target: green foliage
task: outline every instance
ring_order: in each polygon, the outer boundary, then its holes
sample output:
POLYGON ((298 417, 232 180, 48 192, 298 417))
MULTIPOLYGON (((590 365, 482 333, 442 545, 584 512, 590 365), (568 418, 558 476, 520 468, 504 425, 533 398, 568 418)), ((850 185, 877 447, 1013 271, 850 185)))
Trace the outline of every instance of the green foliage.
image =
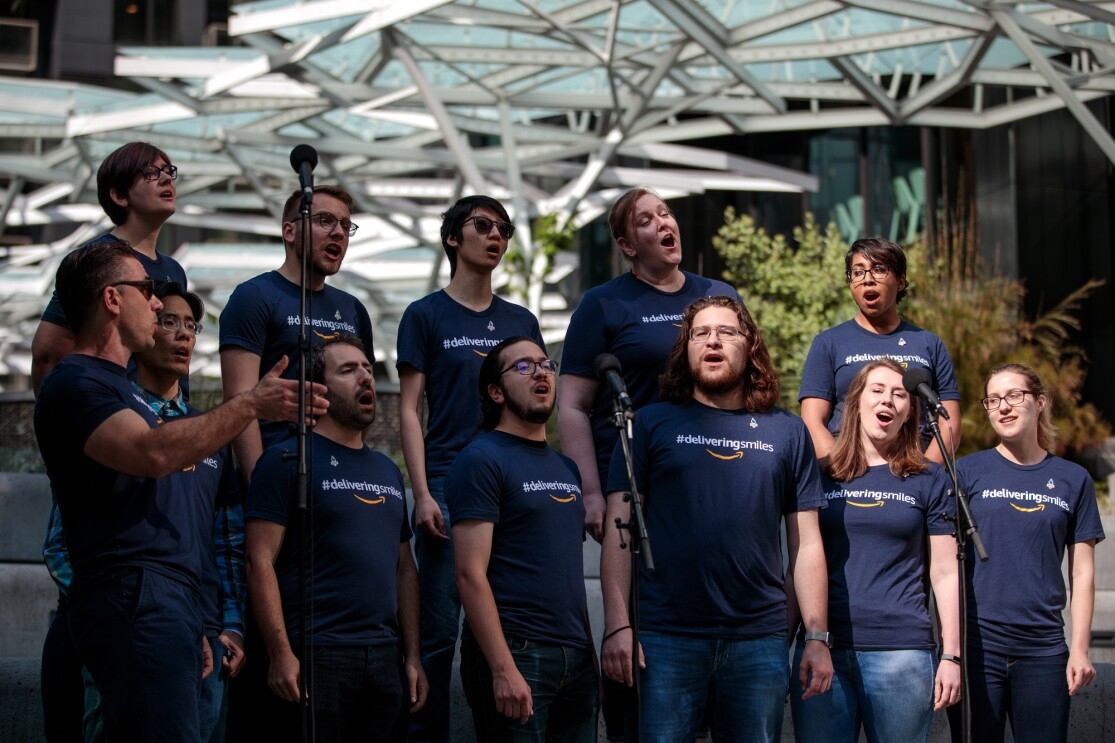
MULTIPOLYGON (((997 274, 982 263, 974 235, 954 231, 935 253, 922 244, 906 248, 910 294, 899 308, 904 318, 941 336, 952 357, 962 398, 961 454, 992 447, 997 441, 980 404, 985 374, 996 364, 1010 362, 1026 364, 1038 370, 1052 396, 1054 422, 1058 430, 1058 454, 1071 456, 1109 436, 1111 430, 1094 406, 1080 399, 1088 363, 1081 349, 1072 343, 1074 332, 1080 329, 1080 306, 1102 282, 1090 281, 1037 318, 1027 317, 1023 309, 1024 287, 1021 282, 997 274)), ((730 207, 712 245, 726 260, 725 280, 737 287, 760 329, 782 381, 782 405, 794 410, 804 362, 815 334, 854 316, 857 310, 845 283, 843 257, 848 247, 831 222, 823 231, 809 213, 803 226, 793 231, 794 247, 782 235, 770 236, 747 215, 737 216, 730 207)))
POLYGON ((771 236, 746 215, 738 216, 730 206, 725 213, 725 223, 712 240, 714 248, 726 259, 725 280, 736 287, 760 329, 782 383, 782 406, 796 410, 802 370, 813 338, 820 332, 853 316, 857 309, 844 281, 844 257, 847 247, 832 222, 823 230, 811 214, 807 214, 805 225, 794 229, 793 238, 797 245, 792 247, 782 235, 771 236))
POLYGON ((1079 330, 1081 304, 1104 282, 1093 279, 1035 318, 1026 317, 1023 306, 1024 284, 986 269, 973 239, 958 239, 942 255, 930 260, 926 247, 919 245, 908 248, 908 277, 912 287, 910 296, 901 309, 907 319, 940 335, 951 354, 962 398, 962 421, 961 454, 995 446, 997 439, 980 404, 985 376, 992 367, 1001 363, 1021 363, 1037 370, 1052 398, 1053 421, 1058 431, 1056 453, 1070 457, 1110 436, 1110 427, 1092 404, 1081 401, 1081 390, 1086 376, 1087 360, 1082 350, 1072 342, 1074 332, 1079 330))
POLYGON ((533 247, 532 254, 528 255, 524 250, 520 240, 514 238, 504 257, 503 266, 511 276, 509 289, 512 295, 524 299, 528 297, 531 289, 540 283, 553 266, 554 260, 558 252, 573 249, 576 232, 572 220, 568 220, 563 228, 557 229, 557 213, 552 213, 538 217, 531 226, 531 235, 533 247))

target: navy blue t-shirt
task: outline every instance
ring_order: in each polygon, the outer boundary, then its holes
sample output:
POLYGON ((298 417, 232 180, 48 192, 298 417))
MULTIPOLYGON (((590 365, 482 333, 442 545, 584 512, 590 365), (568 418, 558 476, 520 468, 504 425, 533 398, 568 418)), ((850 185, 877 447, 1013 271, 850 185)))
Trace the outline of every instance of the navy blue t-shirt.
POLYGON ((1062 614, 1067 598, 1062 568, 1067 545, 1104 538, 1092 478, 1082 467, 1050 454, 1037 465, 1019 465, 1008 460, 993 448, 962 458, 957 465, 959 479, 969 499, 972 513, 990 557, 986 564, 978 561, 970 544, 966 566, 968 586, 968 645, 1005 655, 1028 657, 1056 655, 1066 650, 1062 614))
MULTIPOLYGON (((290 362, 281 377, 288 379, 298 379, 299 353, 298 354, 300 287, 282 276, 278 271, 271 271, 253 278, 239 285, 233 292, 220 317, 219 348, 237 347, 260 356, 260 378, 269 372, 282 356, 287 356, 290 362)), ((342 333, 355 335, 363 341, 368 360, 375 363, 371 320, 365 307, 355 296, 327 284, 323 290, 310 292, 311 317, 308 321, 311 346, 342 333)), ((291 424, 273 421, 260 421, 261 438, 265 449, 283 440, 293 433, 291 424)))
POLYGON ((60 361, 44 380, 35 406, 35 432, 66 530, 66 541, 74 573, 72 594, 119 565, 148 567, 199 589, 212 539, 213 502, 198 497, 197 466, 160 478, 137 477, 117 472, 91 459, 83 450, 88 438, 105 420, 123 409, 132 409, 153 428, 163 423, 133 387, 124 368, 112 362, 81 354, 71 354, 60 361))
POLYGON ((947 518, 952 512, 949 496, 949 483, 943 469, 933 462, 926 471, 902 479, 892 474, 887 465, 874 466, 858 479, 843 484, 822 474, 827 506, 819 515, 828 571, 828 621, 835 647, 855 650, 936 649, 928 608, 927 580, 929 560, 927 536, 953 534, 954 528, 947 518))
MULTIPOLYGON (((640 604, 642 628, 665 633, 725 639, 755 639, 786 631, 787 622, 780 526, 785 515, 826 505, 813 445, 801 419, 777 407, 763 413, 716 409, 694 401, 685 404, 659 403, 645 408, 636 416, 633 449, 634 469, 643 502, 656 570, 651 574, 640 564, 640 604)), ((617 445, 611 464, 607 492, 629 490, 621 446, 617 445)))
MULTIPOLYGON (((727 296, 741 301, 736 290, 727 284, 683 271, 685 282, 680 290, 673 292, 661 291, 628 272, 586 292, 571 318, 561 359, 561 373, 595 379, 593 364, 599 353, 611 353, 620 361, 625 386, 636 410, 659 401, 658 377, 664 370, 679 331, 685 309, 696 300, 708 296, 727 296)), ((612 421, 613 396, 607 385, 601 385, 593 404, 591 420, 601 484, 607 482, 608 466, 619 435, 612 421)))
POLYGON ((427 479, 443 476, 459 452, 478 434, 481 412, 476 386, 481 366, 488 351, 506 338, 521 335, 532 339, 545 351, 537 318, 528 310, 493 295, 491 306, 481 312, 476 312, 456 302, 442 289, 410 304, 400 322, 397 343, 397 367, 408 365, 425 375, 425 392, 428 408, 427 433, 425 439, 425 466, 427 479))
MULTIPOLYGON (((853 319, 821 332, 814 339, 803 369, 799 401, 808 398, 825 399, 834 405, 827 428, 835 436, 840 428, 847 391, 858 371, 872 361, 882 358, 892 358, 907 368, 910 364, 924 368, 930 375, 930 384, 941 400, 960 400, 960 395, 950 355, 939 337, 904 320, 892 333, 878 334, 864 329, 853 319)), ((933 434, 923 424, 921 435, 925 444, 933 434)))
MULTIPOLYGON (((135 257, 139 260, 148 276, 158 281, 171 282, 177 282, 183 289, 187 289, 187 281, 185 272, 181 265, 169 255, 159 254, 153 259, 138 251, 133 250, 135 257)), ((44 311, 41 319, 70 330, 70 326, 55 291, 44 311)), ((120 239, 110 233, 106 233, 86 243, 78 249, 83 249, 97 245, 120 239)))
POLYGON ((590 645, 582 555, 584 508, 578 471, 572 460, 552 450, 545 442, 535 442, 494 430, 475 439, 455 460, 446 479, 445 495, 453 525, 469 518, 495 524, 488 575, 504 634, 546 644, 579 647, 590 645))
MULTIPOLYGON (((402 477, 398 467, 384 455, 369 448, 354 449, 338 444, 319 434, 311 436, 311 520, 312 524, 313 638, 314 646, 374 646, 398 643, 396 578, 401 544, 411 538, 402 477)), ((283 455, 296 447, 292 440, 268 449, 259 461, 249 487, 245 519, 263 519, 287 527, 275 565, 287 631, 292 647, 300 643, 299 615, 298 550, 304 548, 296 504, 297 460, 283 455)))

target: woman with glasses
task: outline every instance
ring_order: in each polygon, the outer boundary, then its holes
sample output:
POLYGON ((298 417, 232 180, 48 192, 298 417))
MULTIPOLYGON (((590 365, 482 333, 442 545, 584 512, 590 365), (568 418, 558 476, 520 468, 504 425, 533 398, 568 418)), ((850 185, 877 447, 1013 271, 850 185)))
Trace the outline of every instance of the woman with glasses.
MULTIPOLYGON (((1083 468, 1052 454, 1055 433, 1051 420, 1051 400, 1035 370, 1019 364, 1002 364, 992 369, 985 382, 982 402, 1000 444, 962 459, 957 463, 958 476, 991 559, 981 563, 970 549, 965 562, 968 596, 966 649, 971 710, 971 740, 992 743, 1003 741, 1006 722, 1010 721, 1014 739, 1020 743, 1054 743, 1067 740, 1070 696, 1094 681, 1096 673, 1088 657, 1094 597, 1094 548, 1104 537, 1091 476, 1083 468), (1062 614, 1067 596, 1061 566, 1067 551, 1072 638, 1066 645, 1062 614)), ((950 713, 955 738, 959 736, 959 714, 950 713)))
POLYGON ((849 387, 846 402, 847 416, 830 453, 821 463, 828 507, 820 510, 819 518, 828 571, 828 624, 831 634, 834 675, 830 692, 804 700, 796 666, 800 665, 803 642, 798 638, 790 699, 797 740, 833 743, 855 743, 863 730, 868 741, 927 741, 935 712, 960 700, 961 684, 957 562, 948 481, 941 467, 926 460, 920 449, 917 420, 918 402, 903 386, 903 366, 887 358, 872 361, 858 371, 849 387), (940 630, 940 663, 928 602, 927 578, 933 589, 940 630))
MULTIPOLYGON (((562 355, 562 381, 558 389, 558 423, 563 453, 575 461, 581 474, 586 510, 586 531, 597 541, 603 540, 605 500, 600 485, 607 481, 607 469, 619 435, 612 422, 613 396, 608 387, 599 383, 593 366, 598 355, 613 354, 621 363, 623 379, 635 410, 658 401, 658 375, 663 372, 674 344, 685 308, 701 297, 721 295, 739 299, 737 291, 721 281, 706 278, 681 270, 682 248, 680 229, 672 211, 653 190, 640 186, 623 194, 612 207, 608 219, 609 230, 624 258, 630 262, 630 271, 586 292, 571 319, 562 355)), ((622 716, 614 702, 623 687, 605 679, 606 700, 603 709, 610 740, 622 740, 622 716)))
MULTIPOLYGON (((960 396, 950 355, 939 337, 902 319, 897 306, 907 294, 906 257, 897 244, 878 237, 870 237, 855 241, 845 255, 846 279, 859 312, 852 319, 820 333, 814 340, 804 366, 799 396, 802 417, 810 432, 818 457, 822 458, 830 452, 841 426, 847 391, 857 372, 869 361, 880 358, 894 358, 906 367, 915 366, 925 368, 949 418, 939 420, 942 436, 947 447, 954 452, 960 437, 960 396)), ((945 458, 927 426, 922 425, 920 446, 930 460, 943 464, 945 458)))
MULTIPOLYGON (((183 267, 170 256, 158 253, 156 246, 162 226, 175 212, 177 169, 164 151, 148 143, 133 142, 120 147, 104 159, 97 173, 97 192, 100 205, 115 226, 112 230, 86 243, 83 247, 119 240, 128 241, 149 277, 159 281, 174 281, 184 288, 187 284, 183 267)), ((32 384, 36 392, 44 377, 57 362, 73 350, 73 335, 60 303, 52 296, 32 341, 32 384)))

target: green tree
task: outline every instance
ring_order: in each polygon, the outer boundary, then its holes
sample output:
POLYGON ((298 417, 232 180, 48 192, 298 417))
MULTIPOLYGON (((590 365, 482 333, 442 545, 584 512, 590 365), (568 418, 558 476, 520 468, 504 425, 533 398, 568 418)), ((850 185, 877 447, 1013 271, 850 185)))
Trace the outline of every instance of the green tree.
POLYGON ((730 206, 725 213, 725 223, 712 240, 713 246, 726 260, 725 280, 736 287, 760 329, 782 383, 782 406, 796 410, 802 371, 813 338, 820 332, 853 316, 857 310, 844 281, 844 257, 847 247, 833 222, 823 229, 808 212, 805 224, 793 230, 794 246, 781 235, 771 236, 747 215, 738 216, 730 206))

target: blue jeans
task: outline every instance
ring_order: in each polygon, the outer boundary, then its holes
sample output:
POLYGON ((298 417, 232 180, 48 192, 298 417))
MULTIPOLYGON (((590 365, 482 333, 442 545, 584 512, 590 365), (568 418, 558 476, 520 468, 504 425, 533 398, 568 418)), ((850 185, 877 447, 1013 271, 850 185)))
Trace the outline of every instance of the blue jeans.
MULTIPOLYGON (((410 717, 409 743, 450 743, 450 689, 453 661, 460 632, 461 602, 455 576, 454 548, 452 542, 429 536, 419 527, 414 527, 414 545, 419 577, 421 614, 420 619, 420 635, 422 662, 429 685, 429 693, 425 707, 410 717)), ((445 478, 434 478, 428 481, 428 490, 440 507, 448 536, 452 534, 443 492, 445 478)))
POLYGON ((795 736, 798 740, 823 743, 855 743, 859 738, 861 726, 869 743, 928 741, 934 715, 933 706, 936 665, 934 652, 927 650, 858 651, 850 649, 832 649, 834 672, 831 691, 802 701, 803 689, 798 678, 804 643, 799 642, 795 651, 794 669, 791 675, 791 704, 795 736))
POLYGON ((787 636, 783 634, 748 640, 707 639, 645 631, 639 634, 647 666, 641 676, 641 743, 693 743, 706 708, 711 708, 710 726, 713 739, 736 742, 780 742, 785 702, 789 679, 787 636))
POLYGON ((496 711, 491 670, 474 638, 466 637, 462 645, 461 679, 472 712, 477 740, 487 743, 595 743, 597 738, 598 678, 594 657, 590 648, 576 648, 548 645, 509 636, 506 640, 517 668, 531 689, 533 714, 524 725, 496 711))
MULTIPOLYGON (((1068 736, 1070 701, 1066 676, 1068 652, 1042 657, 1018 657, 1002 655, 967 647, 968 693, 971 704, 972 740, 982 743, 1001 743, 1004 739, 1006 723, 1009 719, 1016 743, 1054 743, 1066 741, 1068 736)), ((961 725, 961 710, 959 704, 948 709, 950 725, 956 741, 961 725)))
POLYGON ((214 667, 210 675, 201 681, 199 701, 199 717, 202 743, 223 743, 225 739, 227 708, 227 689, 228 675, 222 664, 226 651, 224 644, 216 637, 207 637, 213 656, 214 667))
POLYGON ((70 596, 70 630, 76 646, 100 693, 105 733, 111 741, 199 741, 198 699, 202 662, 202 616, 197 592, 186 584, 149 569, 124 566, 93 585, 73 585, 70 596))

